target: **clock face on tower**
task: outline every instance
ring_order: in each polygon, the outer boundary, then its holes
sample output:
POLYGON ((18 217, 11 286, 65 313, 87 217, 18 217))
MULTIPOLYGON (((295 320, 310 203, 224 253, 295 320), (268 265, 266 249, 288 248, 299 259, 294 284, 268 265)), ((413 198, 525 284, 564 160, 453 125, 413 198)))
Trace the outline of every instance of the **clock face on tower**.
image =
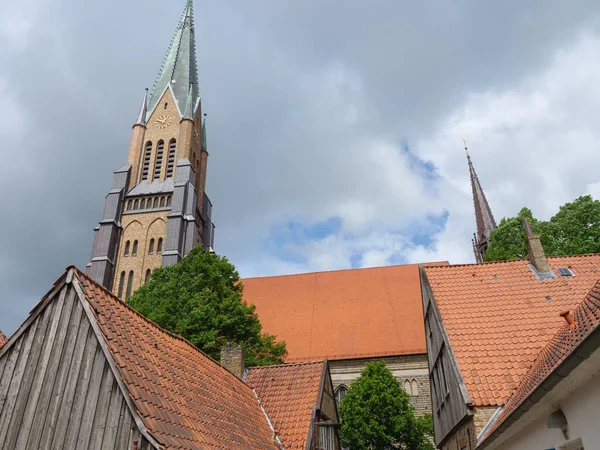
POLYGON ((157 128, 164 129, 170 126, 172 122, 172 117, 168 115, 162 115, 157 118, 155 123, 156 123, 157 128))

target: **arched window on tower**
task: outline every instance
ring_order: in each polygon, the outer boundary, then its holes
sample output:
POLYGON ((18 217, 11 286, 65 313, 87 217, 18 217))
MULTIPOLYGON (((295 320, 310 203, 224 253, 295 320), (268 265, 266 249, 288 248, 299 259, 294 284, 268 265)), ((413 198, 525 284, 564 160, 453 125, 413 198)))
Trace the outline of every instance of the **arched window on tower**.
POLYGON ((165 207, 165 197, 161 197, 160 200, 160 206, 161 208, 165 207))
POLYGON ((152 238, 149 243, 149 247, 148 254, 150 254, 150 255, 154 253, 154 250, 155 242, 154 238, 152 238))
POLYGON ((128 277, 127 285, 126 298, 127 299, 131 296, 132 292, 134 271, 130 271, 128 277))
POLYGON ((172 178, 173 176, 175 159, 176 145, 176 140, 172 139, 169 144, 169 151, 167 165, 167 172, 166 177, 168 178, 172 178))
POLYGON ((130 251, 130 242, 128 239, 125 244, 123 256, 128 256, 130 251))
POLYGON ((136 256, 137 255, 138 245, 138 240, 135 240, 133 244, 132 252, 132 256, 136 256))
POLYGON ((335 398, 336 404, 339 408, 339 405, 342 400, 343 399, 347 392, 347 387, 343 385, 340 385, 335 392, 335 398))
POLYGON ((164 146, 164 141, 160 140, 157 144, 157 148, 155 165, 154 172, 154 179, 156 179, 160 178, 162 166, 162 162, 164 146))
POLYGON ((419 394, 418 384, 416 380, 414 378, 411 382, 411 395, 416 396, 420 395, 419 394))
POLYGON ((127 204, 127 208, 126 208, 128 211, 132 209, 132 205, 133 203, 131 199, 129 200, 128 200, 127 204))
POLYGON ((125 271, 122 271, 120 275, 119 282, 118 293, 118 297, 122 299, 123 293, 124 284, 125 278, 125 271))
POLYGON ((151 274, 151 270, 149 269, 146 270, 145 279, 145 283, 148 283, 150 280, 151 274))
POLYGON ((145 150, 143 167, 142 174, 142 179, 147 181, 149 174, 150 162, 152 150, 152 142, 148 141, 146 144, 145 150))
POLYGON ((172 196, 168 196, 167 198, 166 205, 167 207, 171 207, 172 201, 172 196))
POLYGON ((158 208, 158 197, 155 197, 153 201, 153 208, 158 208))
POLYGON ((411 395, 411 384, 409 380, 405 380, 403 383, 403 388, 405 392, 409 395, 411 395))
POLYGON ((134 202, 134 204, 133 209, 136 210, 139 208, 139 199, 135 199, 134 202))
POLYGON ((158 254, 162 253, 163 249, 163 239, 161 238, 159 238, 157 242, 157 254, 158 254))
POLYGON ((146 199, 142 198, 140 202, 140 209, 145 209, 146 207, 146 199))

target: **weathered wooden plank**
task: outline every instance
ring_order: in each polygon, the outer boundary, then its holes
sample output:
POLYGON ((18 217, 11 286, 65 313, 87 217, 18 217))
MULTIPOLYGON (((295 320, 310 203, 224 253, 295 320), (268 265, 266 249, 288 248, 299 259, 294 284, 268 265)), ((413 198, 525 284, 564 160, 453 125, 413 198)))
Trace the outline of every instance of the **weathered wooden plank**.
POLYGON ((98 347, 96 351, 93 370, 88 389, 84 412, 83 413, 77 441, 77 444, 73 448, 83 449, 88 447, 98 400, 104 372, 107 365, 102 350, 98 347))
POLYGON ((96 357, 99 350, 95 337, 92 333, 87 336, 90 341, 86 345, 86 349, 84 355, 84 360, 81 367, 74 398, 70 413, 69 422, 63 448, 75 448, 75 444, 77 440, 81 424, 81 421, 88 393, 90 380, 92 376, 96 357))
POLYGON ((113 387, 114 379, 112 372, 107 364, 106 369, 104 373, 102 385, 99 398, 96 409, 96 414, 94 418, 94 423, 92 429, 92 433, 88 450, 99 450, 101 447, 106 425, 106 421, 110 404, 110 395, 113 387))
POLYGON ((0 379, 0 418, 2 418, 4 413, 3 407, 10 384, 11 383, 13 374, 24 339, 22 338, 16 342, 14 346, 11 350, 11 352, 5 354, 4 356, 7 360, 4 373, 2 379, 0 379))
POLYGON ((79 348, 84 349, 76 344, 84 342, 89 329, 89 323, 83 315, 83 312, 78 300, 74 300, 74 311, 72 315, 70 327, 75 331, 74 335, 69 330, 70 336, 65 344, 64 349, 55 383, 52 390, 51 400, 42 429, 42 433, 38 449, 45 450, 50 448, 53 439, 65 393, 65 387, 70 373, 75 364, 75 361, 81 357, 75 354, 79 348))
MULTIPOLYGON (((63 353, 67 354, 72 347, 77 336, 79 320, 81 319, 81 309, 79 315, 74 324, 71 323, 74 303, 74 290, 70 289, 66 295, 65 303, 61 311, 59 329, 49 357, 49 362, 47 370, 41 386, 41 390, 38 400, 38 404, 34 409, 34 417, 30 429, 29 437, 27 441, 24 445, 19 447, 19 450, 29 449, 36 449, 43 431, 43 427, 47 412, 50 406, 52 393, 55 381, 60 369, 59 364, 63 356, 63 353), (70 340, 65 344, 68 336, 70 340)), ((70 357, 66 364, 70 364, 70 357)))
POLYGON ((71 411, 75 398, 78 382, 83 375, 88 366, 89 356, 90 352, 94 355, 94 350, 96 346, 96 341, 92 331, 88 326, 88 331, 84 339, 77 342, 74 356, 73 355, 72 365, 67 382, 64 389, 64 393, 59 415, 52 443, 52 450, 59 450, 64 448, 64 443, 69 422, 71 418, 71 411))
POLYGON ((32 426, 33 419, 37 408, 37 403, 43 386, 42 384, 45 377, 50 357, 54 348, 54 344, 59 328, 60 321, 65 300, 67 289, 63 289, 60 293, 53 309, 51 319, 51 323, 44 338, 44 342, 41 355, 41 359, 35 372, 35 377, 31 389, 30 397, 28 401, 27 408, 20 423, 20 431, 18 439, 15 446, 15 450, 25 450, 27 442, 32 426))
POLYGON ((8 391, 5 399, 2 417, 0 419, 0 442, 5 442, 7 435, 8 428, 12 415, 23 376, 28 359, 32 349, 32 346, 40 320, 38 315, 38 319, 31 323, 30 327, 24 335, 24 342, 19 355, 8 391))
MULTIPOLYGON (((40 316, 38 326, 29 357, 25 364, 23 376, 18 391, 15 403, 13 409, 12 417, 9 425, 3 448, 6 450, 12 450, 15 448, 17 439, 23 423, 23 418, 31 396, 34 379, 37 374, 43 359, 42 351, 45 347, 46 335, 57 302, 51 302, 46 307, 40 316)), ((23 434, 29 434, 28 428, 23 428, 23 434)))
POLYGON ((3 376, 5 365, 6 367, 6 361, 8 360, 8 356, 4 357, 0 357, 0 379, 1 381, 3 376))
POLYGON ((102 445, 102 450, 112 450, 114 447, 120 415, 121 406, 123 405, 124 399, 116 382, 114 382, 111 394, 111 401, 106 424, 102 445))
POLYGON ((119 428, 117 432, 117 437, 115 445, 115 448, 121 450, 129 450, 128 446, 129 438, 131 431, 132 423, 132 419, 127 406, 123 400, 121 411, 121 418, 119 422, 119 428))

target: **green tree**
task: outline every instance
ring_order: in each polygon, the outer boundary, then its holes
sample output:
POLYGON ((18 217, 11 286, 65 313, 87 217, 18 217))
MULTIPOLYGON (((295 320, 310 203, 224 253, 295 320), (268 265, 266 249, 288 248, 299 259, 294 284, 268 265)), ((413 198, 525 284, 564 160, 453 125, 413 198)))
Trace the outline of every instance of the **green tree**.
POLYGON ((153 273, 150 281, 138 289, 128 302, 135 309, 162 327, 187 339, 194 345, 215 359, 219 359, 221 350, 228 341, 241 345, 245 349, 247 366, 279 364, 283 362, 287 353, 285 343, 276 341, 275 336, 264 333, 253 305, 249 305, 242 299, 243 287, 238 273, 233 265, 225 258, 202 250, 198 245, 176 265, 156 269, 153 273))
POLYGON ((342 425, 340 431, 342 446, 355 450, 386 450, 390 449, 415 450, 432 450, 433 446, 427 438, 432 432, 429 418, 417 418, 408 396, 383 361, 368 363, 360 375, 352 384, 338 407, 342 425))
POLYGON ((491 232, 490 243, 485 255, 485 261, 497 261, 527 258, 526 235, 523 225, 523 219, 529 219, 533 232, 541 236, 541 241, 547 256, 564 256, 600 252, 600 202, 588 195, 579 197, 574 201, 561 206, 559 211, 548 221, 540 221, 533 217, 532 212, 527 208, 523 208, 516 217, 502 219, 497 229, 491 232))

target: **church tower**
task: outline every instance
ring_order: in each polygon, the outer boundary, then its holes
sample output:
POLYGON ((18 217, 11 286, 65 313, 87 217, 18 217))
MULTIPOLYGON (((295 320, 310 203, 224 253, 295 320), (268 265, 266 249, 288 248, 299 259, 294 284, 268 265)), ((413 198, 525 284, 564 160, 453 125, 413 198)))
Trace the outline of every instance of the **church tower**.
POLYGON ((160 266, 175 264, 199 243, 207 250, 212 249, 214 229, 211 219, 212 205, 205 192, 208 153, 206 142, 206 120, 202 121, 202 115, 197 73, 192 0, 188 0, 152 91, 146 90, 133 129, 127 163, 114 173, 112 187, 106 198, 103 216, 95 231, 91 259, 87 266, 87 274, 124 300, 149 279, 152 270, 160 266))
POLYGON ((477 263, 483 262, 484 255, 489 245, 491 231, 497 228, 496 223, 484 193, 465 145, 466 150, 473 196, 477 230, 473 237, 472 242, 475 258, 477 263))

